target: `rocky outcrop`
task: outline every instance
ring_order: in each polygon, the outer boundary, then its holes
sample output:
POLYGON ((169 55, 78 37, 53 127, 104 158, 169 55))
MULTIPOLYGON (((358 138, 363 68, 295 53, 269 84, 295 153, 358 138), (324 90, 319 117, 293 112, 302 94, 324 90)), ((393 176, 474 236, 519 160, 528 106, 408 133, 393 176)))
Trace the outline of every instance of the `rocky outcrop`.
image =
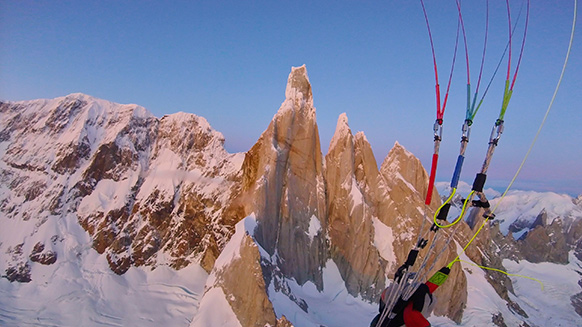
POLYGON ((286 89, 286 98, 267 129, 252 148, 246 153, 242 169, 242 186, 231 210, 240 216, 244 216, 254 213, 258 222, 255 237, 258 243, 272 258, 284 276, 295 279, 301 285, 308 281, 313 281, 319 289, 323 288, 321 270, 328 256, 326 244, 326 207, 322 157, 311 90, 305 67, 292 69, 286 89))
POLYGON ((230 262, 228 266, 216 271, 216 281, 214 287, 218 286, 224 288, 224 293, 230 295, 227 299, 234 312, 243 326, 265 326, 266 324, 275 325, 276 321, 275 313, 267 295, 265 283, 260 264, 260 256, 257 246, 250 236, 246 235, 240 245, 240 257, 230 262))
POLYGON ((566 228, 566 241, 570 248, 574 250, 575 256, 580 260, 582 260, 582 219, 578 219, 569 224, 566 228))
POLYGON ((562 220, 557 217, 551 224, 544 228, 543 226, 538 226, 528 232, 526 237, 519 243, 521 252, 526 260, 536 263, 541 262, 553 262, 563 264, 568 264, 568 253, 570 249, 566 241, 566 237, 563 231, 562 220))
POLYGON ((46 250, 45 252, 45 247, 44 243, 38 242, 34 247, 32 252, 29 257, 31 261, 46 265, 54 264, 56 262, 57 258, 57 253, 51 250, 46 250))
MULTIPOLYGON (((0 178, 7 191, 0 194, 0 211, 9 219, 35 220, 37 227, 42 225, 46 220, 72 213, 76 214, 81 225, 92 237, 94 250, 105 255, 112 270, 121 275, 133 265, 157 266, 161 256, 175 268, 181 268, 193 262, 200 262, 209 272, 221 249, 232 234, 234 222, 222 215, 230 196, 230 189, 237 181, 242 154, 228 154, 223 147, 224 137, 211 128, 204 118, 181 113, 157 119, 141 107, 134 105, 120 105, 81 94, 73 94, 62 98, 1 105, 3 117, 0 127, 3 142, 0 178)), ((30 261, 47 264, 57 259, 56 252, 33 250, 30 261)), ((31 249, 35 243, 49 244, 50 240, 34 236, 25 247, 31 249)))
POLYGON ((132 216, 150 222, 139 230, 138 234, 156 236, 150 239, 142 238, 133 248, 134 256, 138 257, 139 262, 147 263, 161 248, 175 258, 171 264, 178 269, 194 261, 199 261, 207 271, 211 269, 215 259, 234 230, 234 224, 224 220, 222 213, 229 200, 231 188, 237 180, 239 166, 236 155, 230 155, 223 149, 224 139, 222 134, 212 130, 204 118, 189 114, 176 114, 161 118, 156 142, 153 148, 149 172, 144 178, 140 191, 136 196, 132 216))
MULTIPOLYGON (((397 259, 389 275, 390 277, 401 263, 405 262, 408 253, 415 245, 425 218, 423 231, 427 231, 432 224, 432 217, 441 202, 437 193, 433 195, 430 206, 424 205, 429 176, 419 160, 402 146, 397 141, 380 167, 380 171, 386 183, 388 190, 388 197, 380 206, 380 216, 383 222, 392 228, 395 238, 393 245, 397 259)), ((433 313, 439 315, 446 315, 455 321, 460 323, 467 298, 467 284, 465 276, 459 266, 455 265, 451 271, 448 281, 435 292, 437 297, 450 299, 450 301, 439 301, 433 313)), ((453 260, 456 256, 456 250, 452 242, 446 247, 446 241, 449 236, 450 230, 439 230, 440 235, 436 242, 435 248, 444 250, 434 265, 433 271, 425 271, 427 280, 433 273, 453 260)), ((419 266, 427 254, 428 248, 421 251, 417 261, 419 266)), ((429 262, 434 262, 434 252, 429 258, 429 262)))
POLYGON ((497 313, 497 314, 492 315, 492 321, 496 326, 503 327, 507 327, 507 326, 505 322, 502 314, 501 313, 497 313))
MULTIPOLYGON (((385 273, 384 269, 389 261, 394 259, 392 244, 387 249, 386 259, 382 257, 375 245, 376 232, 374 222, 382 224, 378 219, 378 205, 387 194, 386 186, 378 171, 377 165, 370 146, 363 133, 359 133, 354 137, 348 125, 347 115, 343 114, 338 119, 337 127, 326 156, 326 176, 330 247, 331 256, 337 265, 350 293, 355 296, 359 295, 370 300, 376 300, 385 287, 385 273), (352 246, 358 243, 362 246, 352 246)), ((382 236, 390 238, 391 234, 382 236)))
POLYGON ((5 253, 10 255, 11 259, 8 263, 8 266, 5 270, 5 275, 1 276, 7 278, 11 282, 18 281, 16 282, 26 283, 31 281, 31 268, 29 262, 25 258, 23 249, 24 243, 21 243, 14 246, 9 246, 5 253))
POLYGON ((524 259, 524 257, 520 250, 520 245, 516 241, 513 236, 513 235, 510 231, 506 236, 500 231, 499 222, 494 221, 490 224, 490 228, 489 232, 491 237, 492 253, 500 257, 512 260, 517 262, 518 261, 524 259))
MULTIPOLYGON (((247 230, 247 225, 254 227, 256 223, 253 218, 249 217, 237 224, 236 232, 217 260, 206 285, 205 296, 216 293, 223 294, 236 318, 242 327, 261 327, 265 326, 282 327, 292 326, 284 316, 277 319, 275 312, 267 293, 267 285, 263 276, 263 269, 261 265, 261 258, 259 247, 251 235, 252 231, 247 230)), ((194 318, 191 327, 200 326, 213 327, 204 316, 208 312, 204 312, 194 318)), ((216 327, 223 326, 217 323, 216 327)))
POLYGON ((3 277, 7 278, 10 282, 14 282, 14 281, 22 283, 27 283, 31 281, 31 268, 28 262, 20 262, 15 265, 10 266, 6 269, 5 274, 3 277))

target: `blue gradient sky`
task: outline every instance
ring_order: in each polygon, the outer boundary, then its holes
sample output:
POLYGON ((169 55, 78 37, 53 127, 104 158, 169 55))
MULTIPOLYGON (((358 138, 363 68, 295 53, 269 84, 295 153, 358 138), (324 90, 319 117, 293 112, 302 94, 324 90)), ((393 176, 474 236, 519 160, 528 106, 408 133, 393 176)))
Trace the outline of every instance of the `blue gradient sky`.
MULTIPOLYGON (((364 131, 380 163, 397 140, 429 166, 433 149, 432 126, 435 119, 434 73, 425 22, 419 1, 171 1, 154 1, 0 1, 0 99, 10 101, 57 97, 79 92, 121 103, 138 103, 157 116, 183 111, 203 116, 226 137, 226 147, 231 152, 246 151, 254 144, 284 99, 286 80, 292 66, 306 65, 313 89, 323 153, 327 151, 339 114, 346 112, 353 132, 364 131)), ((489 169, 488 187, 504 188, 514 174, 536 132, 549 103, 561 70, 569 39, 574 6, 573 1, 537 1, 532 1, 528 37, 522 65, 505 120, 506 128, 489 169)), ((553 109, 537 144, 516 184, 516 188, 565 192, 573 195, 582 193, 582 78, 582 50, 576 38, 567 72, 553 109)), ((460 128, 465 116, 466 82, 464 52, 460 51, 445 117, 444 134, 437 180, 449 181, 459 149, 460 128)), ((500 108, 506 65, 505 60, 473 127, 462 179, 470 183, 481 166, 490 132, 500 108)), ((457 22, 455 1, 427 1, 427 9, 435 42, 441 84, 445 84, 450 66, 457 22)), ((483 82, 487 83, 507 43, 507 21, 505 1, 490 0, 490 30, 483 82)), ((467 31, 472 81, 475 88, 481 56, 485 19, 484 1, 464 1, 463 12, 467 31)), ((515 59, 523 28, 523 15, 516 33, 515 59)), ((515 20, 522 1, 511 1, 515 20)))

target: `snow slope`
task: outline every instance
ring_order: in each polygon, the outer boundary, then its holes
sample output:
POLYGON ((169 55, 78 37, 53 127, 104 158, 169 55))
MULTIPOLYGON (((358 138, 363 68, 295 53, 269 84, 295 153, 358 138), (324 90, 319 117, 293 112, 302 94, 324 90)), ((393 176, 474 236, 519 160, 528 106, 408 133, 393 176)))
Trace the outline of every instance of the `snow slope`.
MULTIPOLYGON (((59 256, 59 264, 47 266, 33 266, 35 279, 29 283, 10 283, 5 278, 0 279, 0 326, 188 326, 200 307, 204 314, 200 319, 219 319, 222 326, 240 326, 229 308, 225 306, 224 294, 206 295, 206 302, 199 303, 208 276, 199 266, 193 265, 178 271, 166 267, 148 268, 132 268, 122 276, 115 275, 109 268, 104 256, 100 256, 92 249, 89 237, 78 225, 72 216, 58 221, 62 226, 43 225, 38 233, 46 233, 55 228, 66 227, 69 233, 65 239, 57 240, 55 248, 59 256)), ((569 304, 569 297, 582 290, 577 284, 582 270, 582 263, 571 254, 569 265, 562 265, 547 263, 533 264, 526 261, 514 262, 505 259, 504 264, 509 273, 524 275, 540 279, 544 285, 544 291, 537 282, 525 278, 511 277, 516 293, 512 298, 530 315, 529 320, 540 326, 580 326, 582 321, 569 304)), ((324 291, 319 293, 311 282, 299 287, 292 279, 287 281, 295 295, 305 300, 308 306, 308 313, 302 310, 284 294, 269 288, 269 293, 278 317, 284 315, 297 326, 344 326, 367 325, 377 312, 377 306, 349 295, 334 263, 330 261, 324 271, 324 291)), ((469 259, 464 256, 462 265, 468 280, 469 295, 464 317, 460 326, 496 326, 490 321, 493 314, 502 313, 508 326, 517 326, 521 320, 516 319, 485 279, 484 272, 468 263, 469 259)), ((434 326, 455 326, 456 324, 444 317, 431 317, 434 326)), ((4 233, 3 240, 10 236, 4 233)))
MULTIPOLYGON (((58 256, 57 264, 50 265, 33 264, 31 268, 34 279, 28 283, 9 282, 6 278, 0 278, 0 326, 187 326, 193 315, 197 310, 207 275, 197 264, 178 271, 160 265, 157 269, 132 267, 121 277, 111 271, 105 257, 97 253, 92 247, 92 242, 88 235, 78 224, 74 215, 69 215, 65 218, 48 220, 33 237, 42 238, 43 234, 51 235, 55 229, 64 229, 68 231, 65 237, 56 240, 52 246, 58 256)), ((20 232, 2 233, 2 240, 9 242, 11 238, 21 238, 20 232)), ((25 231, 21 223, 19 228, 3 228, 2 231, 25 231)))
POLYGON ((338 269, 334 262, 330 260, 323 271, 324 290, 320 293, 314 284, 309 282, 301 286, 293 280, 286 280, 293 295, 305 301, 307 308, 307 312, 303 310, 285 294, 274 289, 272 283, 269 289, 269 295, 278 318, 283 315, 296 326, 314 327, 325 326, 350 326, 367 325, 377 313, 377 305, 364 301, 360 297, 356 298, 349 294, 342 279, 338 269))

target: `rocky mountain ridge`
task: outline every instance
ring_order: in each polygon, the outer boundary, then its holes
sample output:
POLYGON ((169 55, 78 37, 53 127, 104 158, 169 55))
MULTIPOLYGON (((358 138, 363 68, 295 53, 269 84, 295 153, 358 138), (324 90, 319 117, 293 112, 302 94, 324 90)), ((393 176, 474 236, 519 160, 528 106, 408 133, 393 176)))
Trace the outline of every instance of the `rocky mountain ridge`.
MULTIPOLYGON (((34 280, 34 265, 58 265, 63 249, 60 245, 69 233, 69 222, 50 232, 39 233, 48 220, 77 221, 92 240, 92 249, 106 257, 111 270, 122 275, 132 267, 156 267, 168 265, 176 269, 198 264, 210 274, 200 307, 222 293, 241 326, 289 326, 293 309, 308 314, 314 312, 312 301, 297 287, 310 285, 323 294, 329 287, 328 269, 335 267, 349 296, 374 303, 388 281, 414 244, 424 215, 430 217, 441 201, 435 196, 429 208, 423 205, 428 177, 419 160, 397 142, 379 168, 364 133, 351 133, 346 114, 340 115, 327 155, 322 155, 311 86, 304 66, 291 69, 284 102, 256 144, 247 153, 229 154, 223 149, 224 137, 210 127, 203 117, 182 113, 156 118, 137 105, 119 105, 80 94, 55 99, 0 104, 1 123, 0 128, 0 210, 4 224, 19 230, 14 237, 0 243, 3 255, 0 267, 8 280, 23 282, 34 280)), ((519 240, 503 234, 497 225, 486 226, 477 243, 467 254, 475 263, 504 268, 498 257, 565 263, 571 250, 581 252, 581 221, 575 213, 565 220, 540 217, 531 223, 526 219, 513 222, 509 231, 527 230, 519 240), (549 243, 555 245, 550 252, 542 248, 549 243)), ((440 302, 434 313, 460 323, 468 300, 466 271, 455 265, 447 284, 440 288, 437 296, 452 300, 440 302)), ((519 319, 526 322, 527 316, 508 293, 513 293, 511 279, 490 275, 489 281, 519 319)), ((437 246, 445 249, 436 270, 457 256, 455 241, 446 246, 442 237, 437 246)), ((463 245, 472 233, 471 228, 463 222, 456 241, 463 245)), ((192 320, 192 326, 204 326, 208 321, 202 309, 192 320)))
MULTIPOLYGON (((179 269, 194 261, 212 265, 221 248, 232 233, 225 224, 217 224, 240 166, 242 154, 227 154, 223 147, 224 137, 210 127, 204 118, 182 113, 156 118, 141 107, 133 105, 119 105, 80 94, 73 94, 63 98, 2 105, 4 152, 2 158, 2 179, 4 188, 1 209, 8 219, 28 221, 32 219, 40 226, 47 220, 74 213, 81 225, 93 237, 93 246, 96 251, 107 256, 111 269, 122 275, 130 266, 151 265, 166 263, 179 269)), ((51 240, 40 240, 45 246, 51 240)))

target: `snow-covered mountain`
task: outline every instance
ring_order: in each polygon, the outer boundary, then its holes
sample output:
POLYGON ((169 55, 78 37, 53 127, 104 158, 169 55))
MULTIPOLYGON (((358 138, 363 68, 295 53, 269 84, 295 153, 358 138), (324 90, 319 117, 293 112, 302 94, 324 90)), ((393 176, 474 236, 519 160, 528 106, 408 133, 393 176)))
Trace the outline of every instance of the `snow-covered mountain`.
MULTIPOLYGON (((322 155, 311 88, 305 66, 292 69, 281 107, 255 145, 246 153, 228 154, 221 134, 211 128, 205 119, 185 112, 157 118, 138 105, 120 105, 78 93, 57 99, 0 103, 0 286, 0 325, 15 326, 134 326, 339 326, 368 325, 377 311, 378 296, 412 248, 425 216, 430 217, 442 202, 437 196, 428 208, 423 205, 428 177, 419 160, 397 142, 379 168, 363 132, 352 134, 346 114, 340 115, 327 155, 322 155)), ((512 191, 501 200, 499 192, 488 191, 497 215, 453 268, 449 280, 435 293, 440 300, 431 320, 435 326, 511 326, 582 325, 582 200, 559 194, 512 191), (544 289, 534 280, 480 269, 473 264, 484 265, 540 280, 544 289)), ((447 245, 443 236, 436 244, 444 253, 434 265, 436 270, 453 259, 475 231, 462 221, 456 234, 444 229, 442 235, 454 235, 454 241, 447 245)), ((463 183, 458 192, 468 194, 469 185, 463 183)), ((473 219, 480 220, 479 209, 469 213, 473 219)), ((449 193, 444 184, 438 185, 441 194, 449 193)))

